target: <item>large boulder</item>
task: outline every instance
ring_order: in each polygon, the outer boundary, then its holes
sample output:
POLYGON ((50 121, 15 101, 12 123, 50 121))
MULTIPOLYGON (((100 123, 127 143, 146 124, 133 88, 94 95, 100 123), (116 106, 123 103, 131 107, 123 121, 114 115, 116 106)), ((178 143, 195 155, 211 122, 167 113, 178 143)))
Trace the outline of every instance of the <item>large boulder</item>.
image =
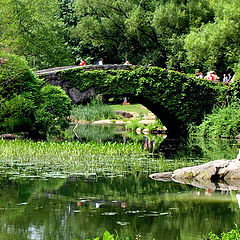
POLYGON ((240 177, 240 161, 237 159, 232 160, 228 160, 222 159, 224 160, 217 160, 206 163, 201 165, 179 169, 172 172, 155 173, 150 175, 149 177, 155 180, 164 181, 172 181, 180 183, 194 185, 192 186, 213 190, 240 190, 240 185, 239 181, 240 177))
POLYGON ((201 165, 179 169, 176 170, 172 172, 158 173, 151 174, 150 177, 156 180, 163 179, 170 179, 168 180, 177 179, 201 179, 214 180, 235 179, 240 179, 240 161, 238 160, 228 160, 222 159, 224 160, 217 160, 206 163, 201 165))

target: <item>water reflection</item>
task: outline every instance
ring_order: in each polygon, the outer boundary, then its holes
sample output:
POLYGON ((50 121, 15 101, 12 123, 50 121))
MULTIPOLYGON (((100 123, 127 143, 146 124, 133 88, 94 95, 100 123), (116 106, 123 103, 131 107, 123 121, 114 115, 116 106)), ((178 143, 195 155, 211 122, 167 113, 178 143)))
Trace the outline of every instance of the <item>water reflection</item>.
POLYGON ((142 234, 143 239, 201 239, 203 235, 211 231, 218 233, 231 228, 240 220, 240 212, 236 196, 237 192, 231 191, 227 192, 223 191, 207 192, 206 190, 171 182, 157 182, 150 179, 129 176, 128 178, 118 177, 110 180, 105 178, 98 179, 84 178, 55 179, 50 181, 51 185, 47 185, 48 181, 34 180, 35 181, 1 179, 0 199, 1 203, 0 220, 1 225, 0 234, 1 239, 54 239, 74 239, 85 239, 100 236, 106 229, 113 233, 117 231, 126 235, 142 234))
MULTIPOLYGON (((92 238, 102 235, 105 230, 115 233, 115 231, 126 236, 140 233, 144 239, 166 239, 171 240, 180 239, 184 240, 201 239, 211 231, 218 234, 224 231, 229 231, 240 219, 238 183, 229 183, 169 182, 158 182, 148 178, 147 175, 133 175, 128 172, 124 175, 118 176, 111 174, 111 178, 107 178, 96 175, 85 177, 72 176, 64 179, 35 179, 33 175, 34 171, 29 171, 32 177, 26 178, 28 171, 22 167, 10 165, 7 175, 4 171, 5 166, 1 166, 1 174, 9 177, 0 177, 0 239, 12 239, 16 240, 33 239, 43 240, 60 239, 72 240, 92 238), (19 171, 15 176, 12 169, 19 171)), ((113 131, 112 126, 105 131, 95 127, 93 131, 88 127, 78 132, 78 141, 114 141, 126 143, 130 141, 141 143, 143 147, 150 152, 149 158, 154 158, 157 164, 172 162, 181 162, 185 165, 189 163, 195 164, 218 159, 234 159, 239 148, 231 141, 196 139, 171 139, 164 136, 150 135, 145 136, 136 134, 132 132, 124 132, 121 128, 113 131)), ((71 131, 68 140, 73 140, 76 136, 71 131)), ((148 165, 143 165, 147 172, 148 165)))
POLYGON ((151 154, 161 154, 164 158, 169 159, 181 159, 187 156, 188 160, 194 160, 203 158, 208 160, 225 159, 231 159, 235 158, 238 151, 237 142, 233 139, 215 139, 195 138, 193 137, 188 139, 179 137, 180 138, 170 138, 163 134, 150 134, 144 135, 129 131, 125 131, 123 126, 107 125, 78 125, 74 134, 73 130, 74 126, 68 129, 65 135, 68 140, 88 141, 109 142, 121 142, 119 143, 136 142, 141 143, 144 149, 148 150, 151 154))

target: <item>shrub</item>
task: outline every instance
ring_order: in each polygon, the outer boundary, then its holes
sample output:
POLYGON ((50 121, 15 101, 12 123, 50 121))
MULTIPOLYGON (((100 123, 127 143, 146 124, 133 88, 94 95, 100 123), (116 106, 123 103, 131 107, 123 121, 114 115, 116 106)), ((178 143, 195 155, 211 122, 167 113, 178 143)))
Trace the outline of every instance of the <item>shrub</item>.
POLYGON ((215 108, 211 114, 208 114, 200 125, 195 127, 191 130, 191 133, 197 135, 207 137, 224 137, 229 138, 233 137, 233 138, 240 133, 240 107, 238 103, 233 103, 225 107, 219 107, 215 108))
POLYGON ((30 136, 34 138, 46 138, 47 134, 52 133, 59 133, 60 130, 64 130, 68 125, 68 117, 70 114, 71 106, 71 102, 69 98, 61 88, 49 85, 35 77, 24 59, 13 54, 8 54, 0 51, 0 57, 7 59, 0 66, 0 99, 1 103, 0 108, 0 133, 12 133, 29 132, 30 136))
POLYGON ((18 95, 14 94, 14 96, 9 100, 2 102, 0 109, 0 129, 2 133, 7 132, 7 133, 20 132, 28 132, 32 130, 34 122, 34 117, 35 105, 33 101, 21 95, 18 95))
POLYGON ((71 107, 71 102, 69 98, 66 94, 64 90, 59 87, 48 85, 46 85, 40 89, 40 97, 39 106, 35 113, 35 119, 34 134, 37 134, 41 138, 45 138, 49 133, 53 133, 57 134, 58 132, 67 128, 69 124, 69 119, 71 107))

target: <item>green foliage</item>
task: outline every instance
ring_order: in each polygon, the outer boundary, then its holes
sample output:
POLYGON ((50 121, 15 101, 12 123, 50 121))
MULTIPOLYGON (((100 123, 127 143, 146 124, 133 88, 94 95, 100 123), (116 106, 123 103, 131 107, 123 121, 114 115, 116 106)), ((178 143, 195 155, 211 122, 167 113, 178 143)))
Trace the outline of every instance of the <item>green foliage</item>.
POLYGON ((4 101, 6 102, 2 102, 0 109, 1 109, 0 114, 0 131, 3 132, 7 133, 16 132, 28 132, 32 130, 34 123, 34 116, 35 108, 36 106, 32 100, 25 97, 21 95, 18 95, 14 94, 14 96, 9 100, 4 101))
POLYGON ((15 133, 28 132, 31 137, 36 138, 46 138, 47 134, 52 133, 59 133, 59 131, 68 127, 68 117, 70 114, 71 106, 71 102, 69 98, 61 88, 45 84, 44 82, 37 79, 30 70, 25 60, 22 58, 12 54, 7 54, 1 51, 1 57, 7 60, 0 67, 0 94, 1 98, 0 113, 0 133, 15 133))
POLYGON ((95 63, 100 57, 104 57, 104 63, 123 63, 127 58, 132 64, 146 65, 151 61, 156 66, 165 67, 169 69, 182 70, 186 72, 192 72, 198 67, 201 71, 216 70, 220 77, 224 72, 233 71, 235 64, 239 62, 240 48, 239 41, 240 31, 238 20, 240 15, 238 0, 191 0, 185 1, 169 0, 161 1, 151 0, 146 2, 130 0, 97 0, 20 0, 16 1, 8 0, 0 0, 1 7, 0 12, 0 49, 5 49, 26 57, 32 68, 45 68, 55 66, 75 64, 82 56, 89 63, 95 63))
POLYGON ((234 81, 229 87, 222 88, 220 92, 219 97, 218 107, 215 108, 212 113, 206 116, 202 123, 198 126, 193 127, 190 131, 194 134, 206 137, 220 137, 235 138, 240 132, 240 109, 239 105, 240 93, 240 71, 239 64, 236 64, 235 68, 235 72, 234 81))
POLYGON ((139 119, 135 119, 133 120, 132 120, 128 123, 125 125, 126 129, 132 130, 136 130, 137 128, 141 129, 141 130, 145 128, 144 124, 140 123, 139 124, 139 119))
POLYGON ((214 21, 203 24, 198 28, 193 28, 187 36, 185 40, 185 46, 190 64, 194 66, 199 67, 206 71, 207 70, 215 70, 222 74, 233 69, 235 64, 239 62, 240 46, 238 40, 240 36, 240 29, 238 20, 240 16, 238 5, 239 4, 238 0, 229 1, 222 0, 218 1, 212 0, 208 2, 215 16, 214 21))
POLYGON ((67 128, 69 124, 68 116, 70 115, 71 106, 71 102, 69 98, 64 91, 59 87, 48 85, 46 85, 40 89, 40 99, 38 108, 35 114, 35 132, 39 132, 39 137, 45 138, 47 133, 53 133, 57 134, 61 130, 63 130, 67 128))
POLYGON ((79 21, 77 25, 73 30, 73 34, 76 39, 80 39, 82 46, 93 46, 104 49, 103 53, 107 62, 123 62, 125 58, 129 59, 131 63, 147 65, 150 60, 156 65, 163 67, 176 68, 186 66, 185 61, 185 53, 183 48, 184 40, 184 35, 189 32, 191 28, 196 27, 213 19, 213 15, 207 1, 203 0, 198 1, 194 0, 188 1, 183 3, 178 1, 156 1, 154 0, 146 2, 116 0, 114 1, 109 0, 105 1, 101 0, 97 1, 91 0, 76 0, 76 12, 78 15, 79 21))
POLYGON ((211 114, 207 115, 202 123, 198 126, 193 128, 192 132, 197 135, 207 137, 222 137, 235 138, 240 132, 240 108, 238 103, 234 103, 225 107, 219 107, 215 108, 211 114))
MULTIPOLYGON (((106 230, 103 234, 102 238, 101 239, 104 240, 130 240, 134 239, 130 236, 126 237, 122 237, 117 234, 116 235, 112 234, 111 234, 107 231, 106 230)), ((100 238, 101 237, 98 237, 93 240, 100 240, 100 238)), ((135 239, 139 239, 141 238, 137 238, 135 239)), ((86 239, 89 240, 91 239, 86 239)))
POLYGON ((0 93, 3 98, 5 98, 9 99, 14 93, 16 94, 20 94, 27 91, 32 92, 36 90, 37 83, 38 83, 34 75, 30 69, 26 60, 18 56, 13 54, 9 54, 3 51, 0 51, 0 57, 6 59, 3 64, 0 65, 0 93))
POLYGON ((238 226, 236 229, 232 229, 232 230, 226 233, 227 232, 223 232, 220 237, 215 234, 211 232, 208 237, 209 237, 209 240, 236 240, 240 239, 240 232, 238 226))
POLYGON ((150 132, 154 131, 155 130, 163 129, 164 125, 162 123, 160 119, 156 119, 155 123, 148 124, 146 127, 149 131, 150 132))
POLYGON ((102 103, 103 102, 97 99, 93 99, 92 101, 85 106, 83 105, 79 105, 74 107, 71 112, 71 117, 72 115, 73 119, 79 120, 94 121, 99 120, 116 118, 116 116, 112 110, 106 105, 102 103))
POLYGON ((19 55, 25 56, 31 66, 31 67, 39 69, 54 66, 59 66, 73 64, 73 59, 64 38, 65 34, 65 27, 63 23, 60 19, 60 12, 58 0, 21 0, 17 1, 5 0, 0 0, 1 9, 0 10, 1 19, 0 24, 0 49, 6 49, 19 55))

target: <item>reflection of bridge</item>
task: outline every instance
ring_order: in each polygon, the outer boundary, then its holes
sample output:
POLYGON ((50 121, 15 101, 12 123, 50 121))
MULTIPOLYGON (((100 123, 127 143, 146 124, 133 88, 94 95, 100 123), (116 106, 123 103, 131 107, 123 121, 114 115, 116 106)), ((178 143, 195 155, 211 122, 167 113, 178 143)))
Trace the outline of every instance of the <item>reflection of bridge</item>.
POLYGON ((34 74, 47 78, 50 84, 62 87, 66 92, 74 103, 79 103, 96 94, 113 95, 120 95, 129 97, 133 97, 140 103, 145 106, 159 118, 171 133, 178 133, 186 130, 189 124, 200 122, 205 113, 209 112, 216 101, 218 94, 218 85, 212 83, 208 81, 188 77, 187 75, 172 71, 167 71, 157 67, 133 67, 126 65, 89 65, 84 67, 76 66, 62 67, 38 71, 34 74))

